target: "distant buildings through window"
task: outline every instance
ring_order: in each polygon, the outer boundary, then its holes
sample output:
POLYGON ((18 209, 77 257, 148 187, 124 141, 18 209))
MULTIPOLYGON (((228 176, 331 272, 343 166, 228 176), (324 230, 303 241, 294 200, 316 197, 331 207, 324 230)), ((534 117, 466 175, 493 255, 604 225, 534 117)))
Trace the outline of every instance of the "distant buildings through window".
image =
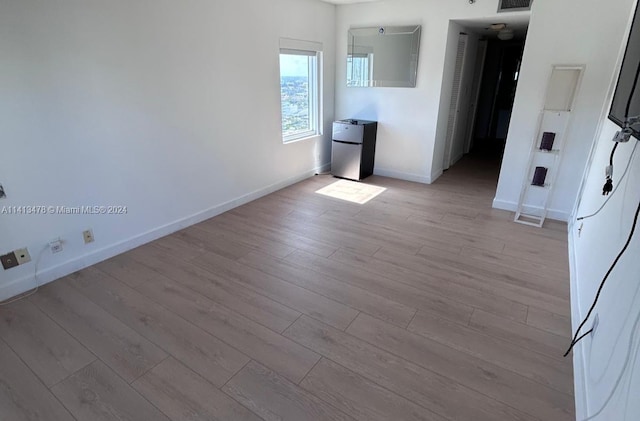
POLYGON ((320 103, 319 90, 320 82, 319 77, 320 53, 315 51, 281 49, 280 58, 280 74, 283 141, 287 142, 319 134, 319 119, 320 103))

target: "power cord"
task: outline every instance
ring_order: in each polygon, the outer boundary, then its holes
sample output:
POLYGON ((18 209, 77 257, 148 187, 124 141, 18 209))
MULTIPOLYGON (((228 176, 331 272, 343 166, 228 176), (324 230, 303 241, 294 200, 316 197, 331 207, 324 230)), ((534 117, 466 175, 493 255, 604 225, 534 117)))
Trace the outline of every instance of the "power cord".
POLYGON ((630 158, 624 171, 615 187, 611 193, 607 197, 600 207, 596 211, 589 215, 583 216, 577 218, 578 221, 591 218, 599 214, 616 192, 619 187, 626 176, 633 160, 634 160, 636 150, 640 142, 636 142, 632 151, 630 158))
POLYGON ((629 235, 626 242, 621 250, 606 273, 600 284, 594 300, 586 316, 580 324, 576 331, 574 336, 568 349, 564 355, 566 357, 577 343, 587 335, 585 334, 578 338, 580 331, 584 326, 588 320, 596 306, 604 286, 609 276, 619 261, 626 251, 633 237, 637 224, 640 213, 640 202, 637 208, 629 235))
POLYGON ((603 189, 603 195, 608 195, 613 189, 613 178, 612 180, 613 172, 613 162, 615 153, 619 144, 618 142, 615 142, 610 155, 609 166, 607 166, 605 172, 606 176, 606 180, 603 189))

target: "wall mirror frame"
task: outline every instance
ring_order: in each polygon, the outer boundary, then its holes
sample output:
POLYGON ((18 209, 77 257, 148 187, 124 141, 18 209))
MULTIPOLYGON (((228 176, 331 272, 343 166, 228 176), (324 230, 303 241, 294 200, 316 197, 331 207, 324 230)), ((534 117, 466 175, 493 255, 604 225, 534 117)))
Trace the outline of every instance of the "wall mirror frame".
POLYGON ((347 67, 347 87, 415 87, 416 83, 421 31, 421 25, 409 25, 407 26, 385 26, 358 28, 350 28, 348 32, 347 67))

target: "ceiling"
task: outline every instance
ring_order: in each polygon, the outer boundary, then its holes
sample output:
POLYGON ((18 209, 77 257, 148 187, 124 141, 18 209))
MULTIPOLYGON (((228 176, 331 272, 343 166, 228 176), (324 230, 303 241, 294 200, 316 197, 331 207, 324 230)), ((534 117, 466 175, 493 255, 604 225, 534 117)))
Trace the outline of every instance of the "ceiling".
MULTIPOLYGON (((522 39, 526 37, 529 21, 529 13, 524 14, 520 13, 512 14, 510 13, 489 18, 469 20, 455 20, 468 30, 476 33, 488 38, 497 38, 497 32, 487 29, 492 23, 506 23, 508 28, 513 30, 515 39, 522 39)), ((320 0, 325 2, 337 5, 347 4, 362 3, 379 1, 381 0, 320 0)))
POLYGON ((328 3, 337 4, 335 5, 346 4, 361 3, 378 1, 380 0, 320 0, 328 3))
POLYGON ((455 22, 459 24, 469 31, 479 34, 488 38, 497 38, 497 32, 488 29, 489 25, 496 23, 503 23, 507 24, 507 28, 514 30, 514 37, 517 39, 525 38, 529 23, 529 15, 515 14, 505 14, 489 18, 469 20, 455 20, 455 22))

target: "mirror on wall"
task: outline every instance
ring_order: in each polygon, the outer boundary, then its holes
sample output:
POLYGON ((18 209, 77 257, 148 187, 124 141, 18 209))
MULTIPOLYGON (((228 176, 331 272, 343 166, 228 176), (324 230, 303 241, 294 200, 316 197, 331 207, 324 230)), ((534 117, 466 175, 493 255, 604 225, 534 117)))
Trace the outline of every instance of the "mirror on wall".
POLYGON ((420 24, 412 26, 386 26, 362 28, 350 28, 348 34, 347 71, 347 87, 416 87, 416 81, 421 28, 420 24))

